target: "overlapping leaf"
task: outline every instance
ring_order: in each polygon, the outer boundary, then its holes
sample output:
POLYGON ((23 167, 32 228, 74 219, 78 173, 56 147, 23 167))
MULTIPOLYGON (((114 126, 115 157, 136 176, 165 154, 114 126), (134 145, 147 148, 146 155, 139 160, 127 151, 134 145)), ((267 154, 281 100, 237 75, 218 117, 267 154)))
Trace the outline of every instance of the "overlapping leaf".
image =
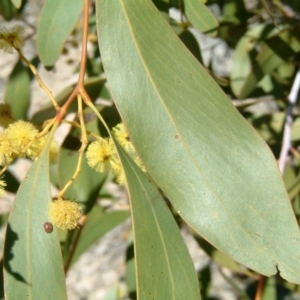
POLYGON ((134 235, 134 247, 136 267, 137 285, 137 299, 191 299, 195 300, 200 299, 199 290, 196 273, 190 256, 182 238, 180 232, 174 219, 156 188, 149 180, 132 160, 118 147, 120 156, 125 169, 128 185, 128 190, 130 195, 131 211, 134 235))
POLYGON ((5 102, 11 105, 12 110, 12 114, 15 119, 20 119, 27 120, 27 114, 29 106, 31 93, 30 88, 30 84, 31 80, 30 75, 28 68, 24 66, 21 59, 15 66, 11 74, 8 82, 6 87, 5 98, 5 102))
POLYGON ((266 74, 270 74, 273 70, 291 59, 300 49, 300 37, 297 30, 284 30, 278 33, 274 29, 270 32, 271 27, 263 24, 250 29, 239 42, 236 48, 233 63, 233 68, 231 74, 231 88, 237 97, 244 98, 250 94, 254 90, 258 83, 266 74), (259 53, 254 52, 254 48, 263 37, 267 40, 261 45, 261 49, 259 53))
POLYGON ((45 147, 40 156, 33 164, 20 187, 12 208, 7 227, 5 246, 4 261, 5 299, 43 299, 47 300, 60 299, 67 299, 66 292, 63 266, 61 252, 56 229, 50 234, 46 233, 43 226, 45 222, 49 221, 48 210, 48 205, 51 200, 49 185, 49 161, 48 154, 51 141, 49 137, 45 147))
POLYGON ((55 63, 60 55, 66 40, 75 26, 83 6, 83 0, 71 1, 73 0, 45 0, 43 8, 41 12, 40 19, 37 30, 37 48, 40 59, 45 67, 52 67, 55 63))
POLYGON ((194 26, 196 28, 202 32, 208 34, 212 36, 216 36, 218 29, 218 23, 215 17, 212 13, 207 7, 201 0, 185 0, 184 2, 185 8, 185 12, 189 20, 194 26))
POLYGON ((170 200, 183 219, 216 247, 238 261, 253 269, 266 275, 273 275, 279 270, 284 278, 290 281, 300 283, 300 233, 284 185, 272 154, 264 142, 239 114, 218 86, 182 44, 150 1, 144 0, 97 0, 97 18, 99 41, 104 67, 113 96, 135 146, 152 177, 170 200))

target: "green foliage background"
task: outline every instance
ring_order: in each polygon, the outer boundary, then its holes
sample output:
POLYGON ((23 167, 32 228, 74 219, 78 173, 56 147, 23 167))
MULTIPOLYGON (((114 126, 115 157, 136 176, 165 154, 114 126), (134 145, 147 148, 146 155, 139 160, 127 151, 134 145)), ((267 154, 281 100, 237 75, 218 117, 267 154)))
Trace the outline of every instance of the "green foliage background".
MULTIPOLYGON (((88 56, 85 84, 86 90, 110 129, 122 120, 129 132, 131 140, 148 173, 143 173, 119 145, 118 151, 127 178, 130 211, 108 211, 99 206, 97 201, 105 192, 105 184, 113 180, 113 175, 96 173, 83 161, 80 174, 67 192, 67 196, 78 201, 83 207, 87 220, 77 241, 77 231, 66 233, 55 231, 47 236, 42 227, 47 218, 47 203, 51 200, 49 181, 60 190, 73 174, 77 161, 76 154, 80 146, 80 131, 74 127, 63 142, 59 162, 50 168, 47 163, 51 136, 39 159, 35 161, 19 188, 7 225, 6 238, 3 260, 4 272, 4 294, 6 299, 25 299, 24 295, 32 299, 66 299, 63 268, 72 265, 95 241, 130 217, 132 221, 132 234, 134 254, 126 258, 126 280, 130 299, 209 299, 211 282, 210 269, 195 270, 179 229, 186 225, 199 244, 216 263, 231 270, 232 278, 224 276, 236 291, 237 298, 252 299, 249 290, 239 288, 235 278, 246 277, 254 285, 261 275, 272 276, 266 282, 261 299, 275 299, 280 286, 289 295, 297 292, 300 281, 299 180, 300 162, 299 150, 300 132, 298 103, 292 108, 291 145, 282 178, 277 165, 282 146, 290 92, 298 70, 300 43, 300 4, 296 1, 216 1, 186 0, 182 1, 144 0, 98 0, 90 4, 89 36, 92 55, 88 56), (203 49, 190 27, 208 36, 218 38, 233 50, 232 67, 228 76, 220 76, 211 65, 203 66, 203 49), (169 14, 170 7, 181 15, 178 20, 172 19, 169 14), (100 105, 95 101, 100 97, 109 101, 110 106, 100 105), (211 11, 211 7, 218 8, 219 15, 215 16, 211 11), (75 252, 70 249, 78 242, 75 252)), ((48 69, 54 68, 69 36, 76 37, 84 1, 45 0, 36 29, 36 42, 38 57, 33 60, 34 65, 42 65, 48 69)), ((31 98, 30 83, 34 80, 27 67, 18 61, 8 79, 3 101, 11 104, 14 118, 27 119, 31 98), (15 100, 17 94, 22 94, 22 103, 15 100)), ((26 1, 0 0, 0 12, 7 21, 22 15, 26 1)), ((108 133, 89 107, 84 107, 87 129, 105 137, 108 133)), ((50 101, 29 120, 38 126, 56 115, 50 101)), ((74 88, 70 86, 55 97, 62 106, 74 88)), ((11 191, 16 192, 16 180, 8 174, 5 178, 11 191)), ((106 299, 122 299, 126 296, 113 291, 106 299)), ((74 102, 69 109, 70 113, 78 110, 74 102)))

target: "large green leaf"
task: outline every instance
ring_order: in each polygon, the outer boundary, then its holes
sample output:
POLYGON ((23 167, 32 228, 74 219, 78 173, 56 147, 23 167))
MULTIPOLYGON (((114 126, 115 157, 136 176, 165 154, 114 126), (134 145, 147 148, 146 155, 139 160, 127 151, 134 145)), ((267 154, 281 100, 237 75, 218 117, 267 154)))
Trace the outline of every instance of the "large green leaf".
POLYGON ((200 0, 185 0, 184 2, 185 12, 189 20, 193 25, 196 28, 202 32, 214 36, 217 34, 218 28, 218 23, 215 17, 205 4, 200 0))
POLYGON ((37 30, 37 48, 40 59, 45 67, 52 67, 56 62, 63 48, 63 45, 73 29, 83 8, 83 0, 45 0, 43 8, 41 12, 40 19, 37 30))
POLYGON ((34 163, 28 172, 19 190, 12 209, 7 227, 5 246, 4 261, 5 299, 9 300, 22 299, 52 299, 67 299, 62 258, 61 252, 56 229, 54 228, 51 234, 46 233, 43 224, 49 220, 48 211, 48 205, 51 198, 49 184, 49 161, 48 154, 51 143, 50 136, 40 156, 34 163))
POLYGON ((290 281, 300 283, 300 233, 280 174, 273 156, 266 144, 236 110, 221 89, 183 45, 149 0, 121 0, 117 1, 97 0, 97 21, 100 48, 106 74, 115 102, 128 129, 133 143, 151 176, 170 200, 181 217, 193 228, 217 248, 244 265, 266 275, 273 275, 279 270, 284 278, 290 281))
POLYGON ((120 156, 125 170, 130 198, 134 238, 134 247, 137 283, 137 299, 188 299, 195 300, 200 299, 200 296, 196 273, 191 258, 175 221, 171 213, 168 209, 157 189, 133 161, 118 147, 120 156))

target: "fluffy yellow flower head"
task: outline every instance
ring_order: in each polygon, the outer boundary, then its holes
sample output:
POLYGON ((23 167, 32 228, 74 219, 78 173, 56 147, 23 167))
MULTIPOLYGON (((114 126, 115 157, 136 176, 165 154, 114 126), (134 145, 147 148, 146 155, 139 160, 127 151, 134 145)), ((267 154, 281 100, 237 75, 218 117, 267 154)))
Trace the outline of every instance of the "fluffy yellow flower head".
POLYGON ((115 159, 112 164, 112 172, 116 177, 116 182, 121 186, 126 186, 126 177, 124 171, 120 162, 120 161, 115 159))
POLYGON ((0 27, 0 47, 4 52, 11 53, 13 52, 13 48, 17 49, 21 49, 24 43, 24 39, 23 36, 24 32, 24 28, 20 25, 16 25, 10 29, 8 29, 4 27, 0 27))
POLYGON ((114 136, 127 153, 131 154, 135 152, 135 150, 132 143, 131 142, 130 137, 123 123, 120 123, 112 129, 112 132, 114 136))
POLYGON ((4 180, 0 180, 0 197, 2 197, 4 195, 5 191, 4 186, 5 188, 6 184, 4 180))
POLYGON ((11 147, 13 152, 20 154, 22 150, 27 144, 33 140, 38 133, 38 130, 30 123, 25 121, 19 120, 9 125, 7 129, 5 130, 7 136, 10 141, 11 147))
POLYGON ((81 208, 76 202, 62 199, 63 198, 58 199, 50 202, 49 207, 49 214, 51 222, 57 227, 64 230, 71 230, 76 228, 78 220, 80 219, 82 213, 81 212, 81 208))
POLYGON ((103 139, 92 142, 91 144, 90 144, 86 153, 87 161, 90 167, 95 169, 96 171, 100 172, 104 172, 110 169, 111 167, 112 160, 114 155, 114 146, 112 142, 108 139, 103 139))
POLYGON ((13 159, 11 145, 9 140, 5 131, 4 131, 0 133, 0 165, 3 166, 9 164, 12 160, 13 159))
POLYGON ((8 125, 14 122, 14 120, 12 116, 11 107, 9 104, 5 103, 1 103, 0 106, 0 124, 1 126, 6 128, 8 125))

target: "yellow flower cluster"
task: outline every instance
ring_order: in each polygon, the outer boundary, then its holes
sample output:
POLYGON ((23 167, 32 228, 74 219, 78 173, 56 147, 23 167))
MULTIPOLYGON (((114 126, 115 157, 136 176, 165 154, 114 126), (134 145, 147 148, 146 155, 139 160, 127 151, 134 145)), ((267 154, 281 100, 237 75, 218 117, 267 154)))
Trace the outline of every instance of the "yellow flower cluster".
MULTIPOLYGON (((14 158, 27 156, 29 158, 33 159, 37 157, 40 153, 46 141, 46 137, 42 137, 38 139, 35 139, 39 131, 30 123, 22 120, 18 120, 8 125, 6 129, 0 133, 0 165, 3 166, 8 165, 14 158), (31 141, 32 143, 25 153, 22 153, 22 151, 31 141)), ((58 152, 58 146, 55 141, 53 141, 50 150, 50 160, 52 163, 55 162, 58 152)))
POLYGON ((86 154, 89 166, 93 168, 97 171, 100 172, 104 172, 108 171, 111 167, 112 162, 114 154, 114 146, 110 139, 99 139, 90 144, 90 145, 86 154))
POLYGON ((13 52, 13 48, 17 49, 21 49, 24 43, 24 39, 23 36, 24 32, 24 28, 20 25, 16 25, 8 30, 6 27, 0 27, 0 47, 4 52, 11 53, 13 52))
POLYGON ((49 214, 51 222, 57 227, 64 230, 71 230, 76 228, 77 227, 77 223, 81 216, 82 215, 81 208, 76 202, 68 200, 66 200, 62 198, 59 198, 55 200, 50 202, 49 207, 49 214))
MULTIPOLYGON (((120 161, 117 153, 114 146, 113 142, 109 139, 100 139, 95 141, 90 144, 86 153, 87 161, 90 167, 94 168, 97 172, 103 172, 108 171, 110 168, 116 177, 116 182, 122 186, 125 186, 126 180, 124 172, 120 161)), ((131 142, 130 137, 123 123, 119 123, 116 127, 113 128, 112 132, 114 136, 123 148, 133 159, 140 168, 145 172, 147 172, 136 152, 132 143, 131 142)))

